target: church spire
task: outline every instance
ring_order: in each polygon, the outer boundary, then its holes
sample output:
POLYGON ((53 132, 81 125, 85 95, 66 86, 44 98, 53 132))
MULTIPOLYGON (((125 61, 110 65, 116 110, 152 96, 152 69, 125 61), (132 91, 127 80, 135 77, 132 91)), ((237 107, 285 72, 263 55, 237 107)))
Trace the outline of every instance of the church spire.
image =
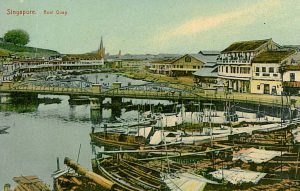
POLYGON ((103 45, 103 40, 101 35, 101 37, 100 46, 98 51, 98 55, 100 59, 104 59, 105 55, 105 49, 103 45))
POLYGON ((99 48, 100 50, 103 49, 103 40, 101 35, 100 47, 99 48))

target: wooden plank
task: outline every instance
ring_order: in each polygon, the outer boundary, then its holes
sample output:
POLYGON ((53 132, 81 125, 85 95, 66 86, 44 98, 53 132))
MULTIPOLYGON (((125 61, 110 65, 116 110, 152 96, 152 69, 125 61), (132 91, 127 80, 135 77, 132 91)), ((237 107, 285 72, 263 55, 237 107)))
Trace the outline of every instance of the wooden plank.
POLYGON ((22 191, 48 191, 50 190, 47 185, 43 182, 36 176, 22 176, 18 177, 14 177, 13 180, 17 183, 19 184, 19 189, 22 191))

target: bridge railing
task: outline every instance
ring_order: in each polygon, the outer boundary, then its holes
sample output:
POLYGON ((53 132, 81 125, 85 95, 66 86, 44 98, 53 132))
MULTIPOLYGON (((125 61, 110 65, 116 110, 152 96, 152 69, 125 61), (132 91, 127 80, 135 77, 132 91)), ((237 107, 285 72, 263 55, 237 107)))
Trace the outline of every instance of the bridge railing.
MULTIPOLYGON (((80 94, 101 96, 105 96, 112 97, 110 96, 126 97, 130 97, 154 99, 167 99, 176 100, 183 99, 204 100, 202 99, 211 100, 218 100, 223 101, 228 100, 244 102, 249 103, 257 103, 273 105, 281 105, 281 96, 275 96, 256 94, 238 93, 226 94, 222 92, 209 92, 211 93, 203 92, 199 92, 198 90, 172 91, 163 91, 160 89, 155 90, 150 88, 145 90, 139 89, 128 89, 124 88, 118 89, 112 89, 104 91, 100 93, 93 93, 91 88, 81 88, 59 87, 54 87, 39 85, 33 85, 29 83, 24 83, 22 84, 15 84, 11 88, 0 86, 0 90, 7 91, 13 91, 30 92, 56 94, 62 93, 63 94, 73 94, 71 93, 80 94)), ((283 105, 289 105, 289 102, 284 96, 283 101, 283 105)), ((299 102, 296 102, 297 106, 300 107, 299 102)), ((299 98, 292 98, 297 100, 299 98)))
MULTIPOLYGON (((281 96, 277 96, 265 95, 257 94, 241 93, 237 93, 227 94, 219 92, 215 92, 217 93, 199 93, 199 97, 200 96, 204 98, 218 100, 226 100, 239 101, 249 103, 257 103, 275 105, 281 105, 282 103, 281 96)), ((288 105, 290 104, 286 98, 283 98, 283 105, 288 105)))
POLYGON ((28 84, 20 84, 22 85, 14 86, 11 90, 29 91, 34 92, 41 92, 58 93, 70 93, 74 92, 79 93, 87 93, 91 91, 90 88, 78 88, 60 87, 40 86, 36 85, 28 84))
POLYGON ((159 99, 159 98, 176 100, 177 99, 196 99, 199 97, 195 94, 192 94, 177 92, 156 91, 150 91, 136 90, 132 90, 120 89, 122 90, 115 89, 115 90, 104 92, 101 94, 104 96, 110 96, 129 97, 144 98, 155 99, 159 99))

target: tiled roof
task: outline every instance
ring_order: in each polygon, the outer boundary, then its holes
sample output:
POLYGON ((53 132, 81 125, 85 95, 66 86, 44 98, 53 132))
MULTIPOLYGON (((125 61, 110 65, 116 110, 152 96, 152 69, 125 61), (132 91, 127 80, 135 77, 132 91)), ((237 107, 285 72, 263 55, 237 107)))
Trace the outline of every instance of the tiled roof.
POLYGON ((204 67, 200 69, 193 73, 193 75, 201 77, 218 77, 217 66, 216 66, 212 68, 210 67, 204 67))
POLYGON ((220 53, 220 51, 209 51, 203 50, 205 51, 199 51, 198 55, 199 54, 206 55, 219 55, 220 53))
POLYGON ((216 63, 217 57, 218 59, 218 54, 214 55, 210 55, 196 54, 188 54, 198 60, 203 62, 204 63, 216 63))
POLYGON ((222 53, 231 52, 236 52, 253 51, 255 50, 272 39, 266 39, 264 40, 260 40, 244 41, 236 42, 232 44, 228 47, 222 51, 222 53))
POLYGON ((253 58, 252 62, 255 63, 279 63, 285 59, 289 56, 293 54, 296 51, 291 50, 287 51, 286 50, 284 51, 268 51, 260 53, 260 54, 253 58))
POLYGON ((156 64, 170 64, 174 62, 174 61, 178 59, 157 59, 159 60, 154 60, 149 63, 156 64))
POLYGON ((65 61, 73 60, 88 59, 99 59, 99 56, 96 54, 89 53, 87 54, 68 54, 62 57, 62 60, 65 61))

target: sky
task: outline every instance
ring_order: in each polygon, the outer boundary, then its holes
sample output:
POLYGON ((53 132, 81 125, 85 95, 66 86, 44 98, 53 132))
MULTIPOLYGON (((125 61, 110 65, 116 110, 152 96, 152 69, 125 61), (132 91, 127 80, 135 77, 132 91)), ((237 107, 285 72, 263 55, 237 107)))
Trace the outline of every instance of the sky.
POLYGON ((276 43, 288 45, 300 43, 300 0, 294 0, 168 0, 0 0, 0 36, 4 36, 7 31, 13 29, 22 29, 30 33, 30 46, 56 50, 62 53, 86 53, 98 49, 101 36, 103 36, 104 46, 109 54, 118 54, 120 49, 123 54, 128 53, 132 54, 185 53, 196 53, 202 50, 223 50, 233 42, 237 41, 272 38, 276 43), (8 9, 15 11, 34 10, 37 14, 20 15, 8 14, 8 9), (44 10, 53 12, 53 14, 44 14, 44 10), (57 10, 66 14, 56 14, 57 10))

